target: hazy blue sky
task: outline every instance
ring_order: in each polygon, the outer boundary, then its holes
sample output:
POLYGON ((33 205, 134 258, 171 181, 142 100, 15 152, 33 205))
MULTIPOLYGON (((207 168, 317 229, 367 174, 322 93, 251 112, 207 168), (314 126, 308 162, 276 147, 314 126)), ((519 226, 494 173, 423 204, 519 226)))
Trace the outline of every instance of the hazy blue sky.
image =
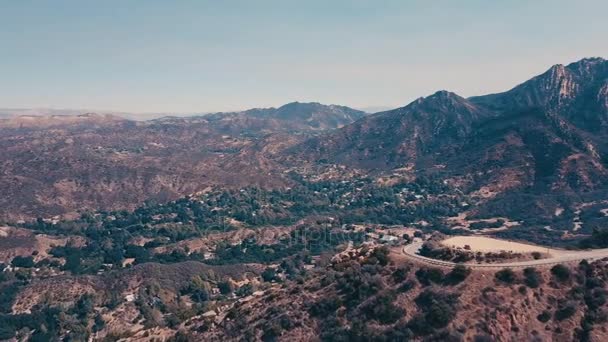
POLYGON ((199 112, 277 106, 294 100, 341 104, 357 107, 402 105, 440 89, 447 89, 466 96, 502 91, 558 63, 565 64, 587 56, 608 57, 608 1, 509 0, 505 1, 356 1, 309 0, 245 1, 112 1, 56 0, 52 1, 0 0, 0 107, 54 107, 156 112, 199 112))

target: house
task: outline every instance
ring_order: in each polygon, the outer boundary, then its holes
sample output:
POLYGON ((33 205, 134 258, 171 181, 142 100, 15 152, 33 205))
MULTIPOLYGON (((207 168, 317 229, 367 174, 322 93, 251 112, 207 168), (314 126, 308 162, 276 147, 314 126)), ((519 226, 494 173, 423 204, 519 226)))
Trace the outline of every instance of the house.
POLYGON ((391 235, 385 235, 380 238, 381 243, 382 242, 389 243, 393 243, 398 241, 399 238, 395 236, 391 235))

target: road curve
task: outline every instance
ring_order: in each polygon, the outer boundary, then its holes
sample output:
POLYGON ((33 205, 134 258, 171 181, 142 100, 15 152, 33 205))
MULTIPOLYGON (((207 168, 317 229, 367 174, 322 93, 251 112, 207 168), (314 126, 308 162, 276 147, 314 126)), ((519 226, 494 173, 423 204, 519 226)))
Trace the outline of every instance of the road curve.
POLYGON ((486 264, 470 263, 457 263, 430 258, 419 255, 418 253, 423 244, 423 241, 416 241, 403 247, 400 251, 408 257, 427 264, 436 266, 451 267, 458 265, 463 265, 472 268, 488 269, 489 268, 517 268, 539 266, 547 266, 565 263, 578 262, 585 260, 591 261, 608 258, 608 248, 583 251, 567 251, 562 254, 548 258, 543 259, 514 262, 486 264))

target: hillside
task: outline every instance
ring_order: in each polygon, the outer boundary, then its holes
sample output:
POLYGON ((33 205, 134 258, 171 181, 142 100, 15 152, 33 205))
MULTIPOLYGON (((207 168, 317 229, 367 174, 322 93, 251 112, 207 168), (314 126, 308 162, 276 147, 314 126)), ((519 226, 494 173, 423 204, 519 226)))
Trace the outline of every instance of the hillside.
POLYGON ((0 283, 4 291, 0 297, 0 338, 29 338, 33 340, 72 339, 151 341, 158 339, 169 341, 334 341, 338 340, 373 341, 379 340, 404 341, 502 341, 505 337, 536 341, 604 341, 607 337, 606 324, 607 277, 605 261, 514 270, 506 269, 472 270, 462 266, 444 269, 424 266, 390 252, 387 248, 368 245, 339 253, 312 268, 302 268, 302 259, 293 258, 271 267, 256 265, 210 266, 192 261, 163 265, 147 263, 98 275, 64 275, 24 281, 23 277, 38 276, 39 269, 27 274, 27 268, 5 271, 0 283))
POLYGON ((580 60, 567 66, 557 65, 546 72, 506 92, 466 99, 449 92, 441 91, 425 98, 421 98, 404 107, 366 117, 346 127, 312 139, 286 151, 286 159, 293 160, 292 153, 313 162, 333 163, 374 171, 397 172, 407 170, 429 174, 437 174, 471 192, 477 192, 484 197, 491 197, 510 189, 541 191, 581 192, 603 189, 608 181, 606 133, 608 61, 597 58, 580 60))
POLYGON ((235 133, 258 131, 270 133, 280 131, 290 132, 305 131, 311 130, 316 131, 328 130, 342 127, 351 123, 363 117, 365 113, 361 111, 342 106, 332 105, 327 106, 317 103, 307 103, 293 102, 277 108, 257 109, 253 109, 241 112, 209 114, 204 117, 212 126, 221 131, 235 133))
POLYGON ((271 187, 288 184, 276 162, 267 158, 266 151, 281 150, 315 132, 335 128, 351 122, 362 116, 362 112, 339 106, 326 106, 319 104, 292 103, 276 109, 252 110, 240 113, 226 113, 186 118, 167 118, 143 122, 136 122, 107 115, 90 114, 75 116, 20 116, 0 121, 0 147, 4 152, 0 157, 0 189, 5 195, 0 200, 0 218, 15 220, 71 214, 78 210, 113 209, 132 209, 147 200, 163 202, 205 189, 208 185, 222 185, 231 186, 256 185, 271 187))

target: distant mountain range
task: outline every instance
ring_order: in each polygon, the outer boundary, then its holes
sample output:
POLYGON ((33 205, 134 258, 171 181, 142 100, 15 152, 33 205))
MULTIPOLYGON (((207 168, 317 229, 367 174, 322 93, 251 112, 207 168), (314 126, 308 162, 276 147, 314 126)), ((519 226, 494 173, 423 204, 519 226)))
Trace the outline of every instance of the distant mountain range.
POLYGON ((234 134, 257 132, 271 133, 275 132, 300 131, 319 131, 343 127, 365 116, 365 112, 347 107, 335 105, 325 105, 318 103, 308 103, 292 102, 277 108, 259 108, 238 112, 216 113, 190 117, 167 117, 158 119, 159 122, 205 122, 219 131, 234 134))
POLYGON ((607 189, 608 180, 608 62, 600 58, 588 58, 565 66, 556 64, 546 72, 503 93, 466 98, 447 91, 440 91, 402 107, 369 115, 362 111, 342 106, 295 102, 279 107, 185 117, 165 117, 140 123, 110 115, 91 114, 34 116, 30 114, 0 120, 0 190, 5 194, 0 203, 3 212, 13 217, 30 217, 36 213, 63 214, 79 208, 131 208, 147 199, 168 200, 215 185, 280 187, 290 185, 289 172, 295 170, 301 174, 338 165, 345 169, 332 177, 346 177, 351 171, 376 177, 392 174, 411 178, 422 175, 437 177, 483 200, 490 200, 505 193, 576 194, 607 189))
POLYGON ((132 120, 144 121, 166 116, 166 113, 133 113, 113 111, 99 111, 83 109, 65 109, 43 108, 0 108, 0 119, 6 119, 20 117, 24 116, 27 117, 54 116, 76 116, 94 113, 100 115, 110 115, 132 120))

